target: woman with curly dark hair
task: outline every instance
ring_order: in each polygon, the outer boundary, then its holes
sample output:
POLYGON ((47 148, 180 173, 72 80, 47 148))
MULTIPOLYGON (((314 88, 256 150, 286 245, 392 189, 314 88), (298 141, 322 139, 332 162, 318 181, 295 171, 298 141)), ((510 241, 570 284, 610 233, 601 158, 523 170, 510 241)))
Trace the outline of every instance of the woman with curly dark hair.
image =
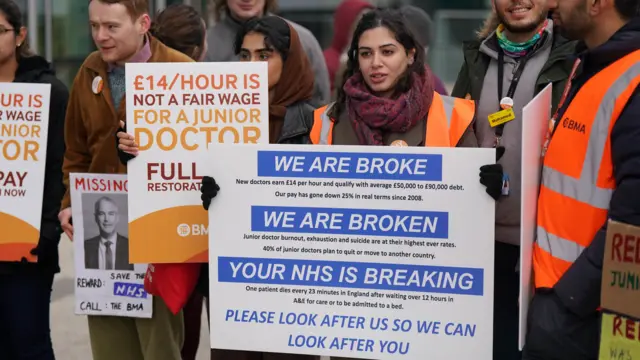
POLYGON ((432 72, 425 62, 425 50, 407 26, 407 21, 398 10, 378 9, 364 15, 356 27, 348 53, 348 60, 342 83, 338 88, 336 101, 315 111, 311 141, 316 144, 359 145, 436 146, 440 147, 477 146, 472 126, 475 114, 475 105, 473 101, 440 95, 435 90, 432 72))

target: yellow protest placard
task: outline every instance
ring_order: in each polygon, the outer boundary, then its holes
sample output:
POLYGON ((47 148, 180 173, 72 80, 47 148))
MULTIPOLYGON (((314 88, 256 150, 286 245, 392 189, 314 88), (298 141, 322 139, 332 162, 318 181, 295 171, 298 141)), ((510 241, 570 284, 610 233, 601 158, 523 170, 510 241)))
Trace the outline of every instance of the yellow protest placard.
POLYGON ((640 319, 640 228, 634 226, 609 220, 602 273, 602 285, 601 307, 616 313, 623 314, 640 319))
POLYGON ((602 323, 601 342, 600 347, 599 360, 636 360, 640 359, 640 322, 627 317, 611 314, 603 314, 602 323))

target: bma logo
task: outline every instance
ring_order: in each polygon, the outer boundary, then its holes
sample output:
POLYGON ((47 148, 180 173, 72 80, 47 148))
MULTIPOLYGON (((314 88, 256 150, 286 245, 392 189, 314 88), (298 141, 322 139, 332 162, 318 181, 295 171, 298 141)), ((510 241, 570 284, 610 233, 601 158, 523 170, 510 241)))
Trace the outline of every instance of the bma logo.
POLYGON ((199 235, 208 235, 208 226, 201 224, 191 224, 191 225, 183 223, 178 225, 177 230, 178 235, 182 237, 186 237, 190 235, 198 236, 199 235))
POLYGON ((585 125, 575 120, 568 118, 564 118, 562 122, 562 126, 567 129, 575 131, 582 134, 585 134, 586 130, 586 129, 585 125))

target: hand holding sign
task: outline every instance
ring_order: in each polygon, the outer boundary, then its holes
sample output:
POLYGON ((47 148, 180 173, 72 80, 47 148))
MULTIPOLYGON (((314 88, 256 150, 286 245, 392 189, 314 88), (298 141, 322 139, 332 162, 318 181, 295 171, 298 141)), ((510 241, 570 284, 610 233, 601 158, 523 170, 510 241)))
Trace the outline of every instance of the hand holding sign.
POLYGON ((74 232, 72 222, 71 211, 71 207, 68 207, 59 212, 58 217, 58 218, 61 224, 61 226, 64 232, 72 242, 73 240, 73 234, 74 232))
MULTIPOLYGON (((480 167, 480 183, 486 187, 486 191, 493 199, 497 201, 502 194, 503 182, 504 175, 502 165, 497 163, 495 164, 490 164, 480 167)), ((504 153, 506 149, 502 146, 498 146, 496 149, 496 162, 498 162, 504 153)))
POLYGON ((139 152, 139 148, 134 139, 133 135, 129 134, 125 132, 125 124, 121 119, 120 124, 120 128, 116 135, 119 143, 118 148, 124 152, 133 156, 137 156, 139 152))
POLYGON ((220 189, 219 185, 216 182, 213 178, 208 176, 204 176, 201 185, 201 190, 202 194, 201 197, 203 204, 204 210, 208 210, 212 200, 217 194, 220 189))

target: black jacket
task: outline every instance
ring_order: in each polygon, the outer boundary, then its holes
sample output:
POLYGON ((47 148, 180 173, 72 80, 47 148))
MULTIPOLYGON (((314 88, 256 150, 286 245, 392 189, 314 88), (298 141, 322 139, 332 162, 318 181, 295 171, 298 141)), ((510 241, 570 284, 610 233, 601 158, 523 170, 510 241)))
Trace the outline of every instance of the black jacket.
POLYGON ((62 230, 58 218, 61 201, 65 191, 62 179, 62 166, 65 149, 64 138, 64 124, 69 92, 65 85, 56 78, 54 70, 46 60, 39 56, 23 57, 19 62, 19 66, 16 72, 14 82, 19 83, 42 83, 51 84, 51 93, 49 115, 48 134, 41 228, 39 243, 34 251, 38 256, 38 263, 0 262, 0 273, 11 273, 21 271, 43 271, 56 273, 60 271, 58 255, 58 246, 62 230))
POLYGON ((315 109, 313 106, 306 102, 299 102, 288 107, 285 116, 280 138, 277 141, 278 144, 311 144, 310 135, 309 137, 313 124, 313 113, 315 109))
MULTIPOLYGON (((640 88, 636 88, 635 92, 629 100, 612 129, 610 139, 613 169, 616 186, 609 205, 608 218, 632 225, 640 226, 640 88)), ((578 316, 586 316, 596 311, 600 303, 600 293, 606 229, 606 222, 590 244, 553 288, 565 306, 578 316)), ((568 97, 557 118, 561 118, 568 105, 579 89, 594 75, 615 61, 630 53, 640 49, 640 18, 635 18, 613 35, 606 43, 592 50, 586 50, 583 46, 579 48, 582 68, 574 80, 568 97)))
MULTIPOLYGON (((606 223, 604 223, 592 241, 552 289, 538 289, 529 307, 527 340, 523 353, 523 360, 594 360, 598 358, 600 339, 600 315, 597 309, 600 303, 603 258, 606 233, 606 223)), ((608 218, 637 226, 640 225, 640 121, 640 89, 636 89, 611 130, 610 141, 613 170, 616 186, 609 204, 608 218)), ((583 44, 577 47, 582 66, 573 82, 567 99, 560 109, 558 118, 561 119, 571 101, 582 86, 591 78, 606 67, 629 53, 640 49, 640 19, 636 18, 615 33, 607 42, 592 50, 586 50, 583 44)))
MULTIPOLYGON (((288 107, 285 116, 280 138, 278 140, 277 144, 311 144, 309 135, 313 125, 313 112, 315 108, 307 102, 298 102, 288 107)), ((202 267, 196 287, 196 290, 208 298, 209 290, 209 267, 207 262, 202 267)), ((121 163, 125 165, 133 156, 123 152, 118 147, 118 139, 116 135, 116 146, 121 163)))

